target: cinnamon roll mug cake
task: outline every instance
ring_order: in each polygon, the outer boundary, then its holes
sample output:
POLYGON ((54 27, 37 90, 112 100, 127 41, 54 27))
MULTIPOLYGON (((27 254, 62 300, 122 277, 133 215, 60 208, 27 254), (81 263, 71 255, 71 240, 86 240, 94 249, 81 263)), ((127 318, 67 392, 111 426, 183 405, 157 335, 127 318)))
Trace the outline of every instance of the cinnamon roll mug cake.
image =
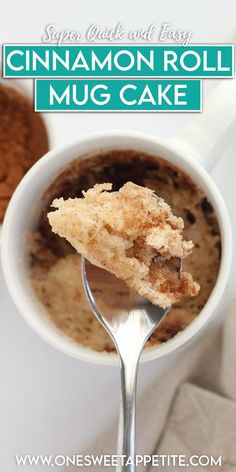
POLYGON ((81 257, 77 250, 98 265, 104 267, 124 281, 128 290, 141 294, 155 303, 170 307, 168 314, 148 340, 140 360, 147 361, 161 357, 180 347, 193 337, 208 321, 215 312, 226 286, 230 269, 232 244, 230 224, 226 208, 218 190, 208 173, 191 156, 184 154, 183 150, 153 136, 135 132, 111 131, 79 138, 75 143, 53 150, 36 163, 20 183, 8 207, 3 226, 1 244, 2 265, 8 288, 20 312, 33 329, 53 346, 74 357, 91 362, 107 365, 117 363, 118 359, 111 339, 91 311, 83 289, 81 273, 81 257), (96 232, 105 250, 96 253, 96 239, 88 235, 88 228, 94 235, 96 219, 96 232), (180 277, 176 278, 175 258, 181 256, 183 263, 180 277), (112 248, 123 259, 121 266, 115 259, 111 260, 107 256, 112 248), (111 207, 114 217, 105 216, 103 205, 111 207), (67 220, 68 211, 80 217, 67 220), (97 212, 102 216, 98 232, 97 212), (75 235, 71 226, 75 225, 75 235))
POLYGON ((148 340, 146 347, 167 341, 191 323, 206 302, 214 286, 219 269, 221 240, 216 216, 210 203, 202 191, 183 171, 161 159, 147 154, 128 150, 112 150, 82 159, 76 160, 60 173, 47 191, 47 203, 43 209, 34 232, 29 237, 31 268, 31 278, 34 289, 44 309, 55 325, 74 341, 98 351, 115 351, 115 346, 107 333, 91 312, 83 290, 79 251, 95 264, 112 272, 127 283, 130 290, 148 298, 151 302, 164 308, 173 305, 166 318, 148 340), (179 275, 170 266, 177 257, 184 258, 184 271, 179 275))
POLYGON ((199 291, 199 286, 188 272, 180 272, 183 259, 191 253, 193 246, 193 242, 184 240, 182 233, 183 227, 183 219, 173 215, 170 207, 161 199, 155 196, 154 191, 137 185, 128 181, 119 191, 111 192, 112 184, 97 184, 86 192, 83 192, 83 198, 55 199, 51 205, 58 210, 48 213, 48 218, 53 232, 65 238, 79 252, 96 266, 109 272, 125 282, 131 292, 146 298, 154 305, 166 309, 186 296, 195 296, 199 291))

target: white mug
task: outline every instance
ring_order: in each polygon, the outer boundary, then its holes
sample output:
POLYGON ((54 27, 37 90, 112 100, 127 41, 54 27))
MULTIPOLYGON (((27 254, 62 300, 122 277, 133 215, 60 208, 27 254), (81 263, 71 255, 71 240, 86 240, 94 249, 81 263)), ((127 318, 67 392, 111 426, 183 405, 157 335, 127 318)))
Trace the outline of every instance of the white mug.
POLYGON ((219 154, 225 139, 229 139, 232 128, 231 123, 235 124, 236 114, 236 88, 234 80, 227 80, 217 87, 210 100, 203 114, 198 117, 187 129, 182 136, 171 140, 165 140, 155 136, 138 132, 118 130, 87 135, 76 140, 73 144, 50 151, 30 169, 18 186, 9 204, 3 225, 1 247, 3 271, 9 291, 20 313, 36 332, 52 345, 73 357, 99 364, 112 365, 119 361, 116 354, 95 351, 71 340, 62 333, 50 320, 46 314, 32 289, 29 274, 26 241, 26 236, 34 228, 40 209, 41 198, 60 170, 67 164, 76 158, 92 152, 114 148, 134 149, 159 156, 176 165, 190 175, 206 194, 214 208, 219 224, 222 243, 222 253, 219 271, 216 283, 208 300, 196 318, 181 332, 166 342, 144 350, 141 357, 141 361, 147 361, 162 357, 180 347, 193 337, 211 318, 224 293, 230 271, 232 250, 232 242, 230 222, 226 208, 218 189, 209 174, 207 166, 213 162, 213 157, 219 154), (201 165, 198 161, 198 156, 201 160, 201 165))

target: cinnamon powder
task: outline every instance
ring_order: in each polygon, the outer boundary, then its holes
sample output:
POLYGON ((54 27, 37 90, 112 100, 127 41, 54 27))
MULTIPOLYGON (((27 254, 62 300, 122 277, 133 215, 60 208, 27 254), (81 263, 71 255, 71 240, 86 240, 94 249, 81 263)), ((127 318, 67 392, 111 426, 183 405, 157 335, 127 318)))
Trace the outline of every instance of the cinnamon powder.
POLYGON ((40 114, 34 112, 31 101, 14 89, 4 85, 0 85, 0 221, 2 221, 9 201, 16 187, 24 175, 32 165, 35 162, 44 154, 48 151, 48 139, 46 129, 40 114))

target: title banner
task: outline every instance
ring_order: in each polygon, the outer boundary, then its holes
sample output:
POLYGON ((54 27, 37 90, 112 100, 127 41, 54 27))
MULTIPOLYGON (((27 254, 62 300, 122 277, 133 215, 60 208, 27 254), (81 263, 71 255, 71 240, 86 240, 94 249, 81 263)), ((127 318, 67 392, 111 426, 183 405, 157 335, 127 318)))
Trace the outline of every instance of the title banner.
POLYGON ((4 68, 4 77, 29 77, 33 78, 48 77, 145 77, 192 77, 201 78, 208 77, 233 77, 233 45, 169 46, 165 45, 139 46, 120 45, 108 46, 85 45, 81 46, 29 45, 5 45, 3 50, 4 68))
POLYGON ((232 78, 234 74, 234 45, 191 45, 186 46, 176 45, 90 45, 16 45, 8 44, 3 46, 3 76, 9 78, 25 78, 29 77, 35 79, 35 111, 42 111, 157 111, 194 111, 198 112, 202 110, 202 87, 200 78, 232 78))

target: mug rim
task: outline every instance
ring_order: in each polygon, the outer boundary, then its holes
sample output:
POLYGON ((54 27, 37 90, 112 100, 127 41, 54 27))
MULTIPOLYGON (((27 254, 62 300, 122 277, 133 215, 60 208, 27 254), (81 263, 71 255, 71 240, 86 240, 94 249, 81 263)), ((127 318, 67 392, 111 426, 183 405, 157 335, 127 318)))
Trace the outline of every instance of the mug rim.
MULTIPOLYGON (((71 143, 54 149, 50 151, 37 161, 25 175, 19 184, 11 199, 3 222, 1 246, 1 256, 3 271, 7 286, 13 300, 20 313, 30 326, 43 338, 49 343, 61 351, 75 358, 91 362, 95 364, 114 365, 118 363, 118 355, 114 353, 98 352, 73 341, 63 335, 55 336, 56 329, 53 335, 41 317, 41 322, 33 316, 27 306, 27 295, 23 288, 19 294, 13 283, 12 270, 12 265, 8 256, 9 252, 8 244, 13 230, 14 216, 24 191, 28 191, 32 186, 33 179, 38 173, 42 173, 50 162, 54 159, 57 163, 57 173, 76 158, 82 157, 86 153, 80 153, 79 147, 83 144, 92 147, 92 143, 99 141, 102 149, 123 148, 122 143, 118 146, 105 147, 106 141, 112 138, 129 139, 134 140, 140 144, 145 142, 156 147, 156 154, 168 161, 166 154, 172 154, 196 173, 205 184, 210 194, 220 228, 222 248, 221 260, 216 282, 206 303, 200 312, 186 328, 164 343, 155 345, 143 351, 141 355, 141 362, 147 362, 165 356, 187 343, 209 320, 212 316, 223 294, 228 278, 231 266, 232 242, 230 219, 222 197, 216 185, 205 169, 200 165, 194 157, 190 160, 188 156, 172 144, 163 139, 149 133, 142 133, 138 131, 116 130, 110 130, 83 135, 71 143), (73 155, 67 159, 58 158, 67 152, 67 157, 73 155), (161 147, 165 152, 160 152, 161 147)), ((46 184, 41 193, 43 195, 52 181, 47 179, 47 174, 45 180, 46 184)), ((188 174, 184 167, 174 161, 172 162, 188 174)), ((136 149, 134 145, 125 146, 126 149, 136 149)))

